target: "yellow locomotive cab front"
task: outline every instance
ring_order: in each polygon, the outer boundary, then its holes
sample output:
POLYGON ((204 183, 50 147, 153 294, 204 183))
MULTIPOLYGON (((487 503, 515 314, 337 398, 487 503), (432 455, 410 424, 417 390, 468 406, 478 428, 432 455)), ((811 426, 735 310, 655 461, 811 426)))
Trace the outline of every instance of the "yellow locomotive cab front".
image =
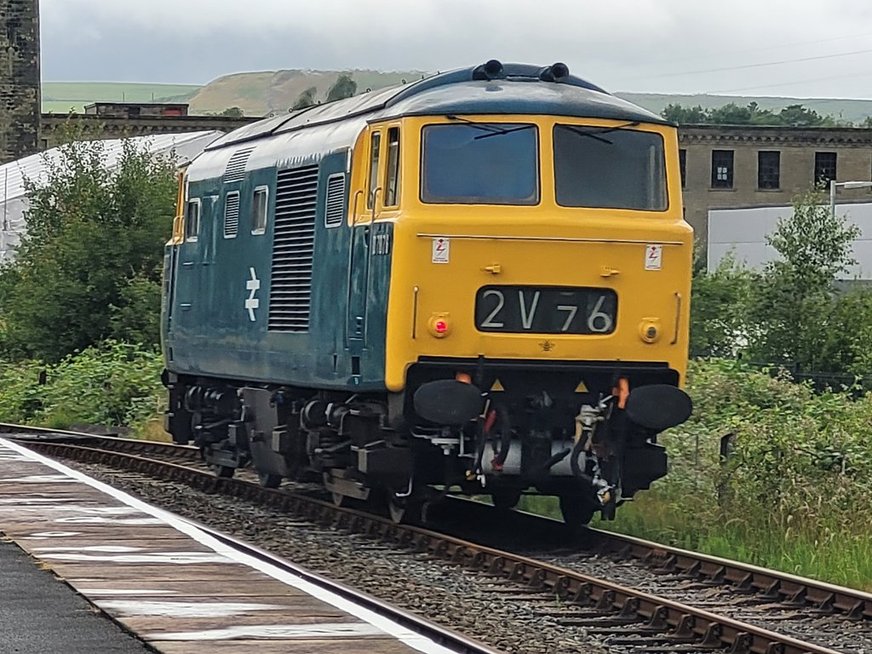
MULTIPOLYGON (((403 128, 404 144, 403 179, 421 181, 416 188, 404 188, 403 211, 396 217, 387 342, 386 381, 390 391, 404 389, 408 368, 423 358, 519 360, 661 363, 683 378, 686 363, 692 231, 682 217, 676 133, 673 127, 575 118, 516 116, 466 116, 406 119, 403 128), (535 191, 513 203, 498 198, 427 202, 425 187, 428 171, 422 171, 427 128, 445 125, 465 130, 458 140, 478 132, 492 144, 524 132, 535 148, 535 160, 526 164, 534 171, 535 191), (567 163, 556 151, 555 133, 572 130, 592 130, 571 134, 582 144, 632 148, 634 138, 653 151, 623 156, 648 159, 639 165, 657 189, 640 192, 651 208, 638 209, 640 191, 629 185, 645 183, 627 176, 613 181, 628 187, 592 200, 619 205, 622 193, 628 194, 627 207, 565 206, 567 193, 559 184, 585 184, 584 179, 573 180, 556 168, 567 163), (617 143, 617 133, 633 133, 626 143, 617 143)), ((495 175, 525 164, 509 161, 495 175)), ((450 154, 439 163, 451 163, 450 154)))

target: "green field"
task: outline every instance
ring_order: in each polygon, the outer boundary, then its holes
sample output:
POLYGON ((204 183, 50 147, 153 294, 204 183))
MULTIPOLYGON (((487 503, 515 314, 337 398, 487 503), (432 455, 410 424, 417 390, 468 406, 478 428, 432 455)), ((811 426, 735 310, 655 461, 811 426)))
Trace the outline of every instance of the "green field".
POLYGON ((98 101, 119 102, 185 101, 196 93, 201 87, 194 85, 149 84, 145 83, 45 82, 42 86, 42 107, 44 112, 67 113, 71 111, 82 112, 85 105, 98 101))

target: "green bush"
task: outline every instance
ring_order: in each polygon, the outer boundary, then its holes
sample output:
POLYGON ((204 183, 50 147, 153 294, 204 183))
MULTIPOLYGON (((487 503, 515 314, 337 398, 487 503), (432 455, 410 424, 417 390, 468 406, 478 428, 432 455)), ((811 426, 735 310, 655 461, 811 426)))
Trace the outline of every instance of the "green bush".
POLYGON ((849 386, 853 378, 867 378, 872 364, 872 290, 868 285, 856 284, 847 289, 836 280, 844 277, 852 264, 852 243, 860 231, 841 217, 833 215, 820 192, 812 190, 795 198, 791 215, 781 218, 766 241, 780 256, 758 271, 749 269, 727 256, 713 272, 708 272, 700 259, 695 267, 691 303, 691 357, 735 357, 766 364, 784 365, 796 370, 832 379, 846 380, 849 386))
POLYGON ((116 427, 129 427, 136 433, 163 411, 164 392, 159 379, 163 364, 161 356, 152 350, 116 341, 108 341, 66 357, 57 363, 45 365, 34 361, 23 361, 0 364, 0 421, 29 423, 61 428, 77 424, 93 424, 116 427))
POLYGON ((670 455, 670 473, 632 503, 619 509, 615 529, 712 553, 872 590, 872 549, 867 528, 872 522, 872 441, 867 436, 872 417, 872 394, 856 399, 845 393, 815 393, 808 385, 794 383, 786 376, 748 370, 736 362, 712 361, 691 364, 688 389, 694 400, 694 416, 684 425, 662 435, 670 455), (733 442, 732 452, 725 461, 720 458, 721 438, 729 434, 733 442))
POLYGON ((171 231, 177 185, 173 158, 153 155, 125 140, 118 162, 111 168, 107 167, 105 145, 100 141, 77 141, 60 146, 60 159, 46 163, 44 182, 26 181, 28 208, 25 216, 28 228, 13 260, 0 266, 0 346, 7 357, 39 359, 52 362, 111 338, 157 346, 158 339, 157 323, 160 309, 160 280, 164 244, 171 231))

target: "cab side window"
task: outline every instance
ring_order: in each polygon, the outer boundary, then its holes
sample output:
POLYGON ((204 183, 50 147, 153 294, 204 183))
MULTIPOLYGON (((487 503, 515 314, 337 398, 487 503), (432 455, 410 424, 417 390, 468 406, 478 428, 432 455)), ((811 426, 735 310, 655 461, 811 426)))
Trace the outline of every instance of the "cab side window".
POLYGON ((400 132, 398 127, 390 127, 387 133, 388 148, 386 166, 384 204, 387 207, 396 207, 399 203, 399 176, 400 132))
POLYGON ((186 206, 185 223, 185 241, 196 241, 199 231, 200 226, 201 202, 199 198, 188 201, 186 206))
POLYGON ((378 174, 380 155, 381 132, 374 132, 371 137, 370 162, 368 177, 368 189, 366 205, 367 209, 372 209, 375 203, 375 196, 378 185, 378 174))
POLYGON ((264 234, 266 230, 268 205, 269 189, 265 186, 255 188, 253 198, 253 205, 251 231, 252 234, 264 234))

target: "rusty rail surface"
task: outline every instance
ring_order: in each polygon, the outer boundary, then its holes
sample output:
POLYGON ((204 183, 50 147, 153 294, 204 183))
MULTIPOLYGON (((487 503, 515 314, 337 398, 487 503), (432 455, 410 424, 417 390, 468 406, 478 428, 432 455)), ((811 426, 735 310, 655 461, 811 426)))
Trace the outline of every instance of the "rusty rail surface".
MULTIPOLYGON (((23 440, 23 444, 48 455, 131 470, 157 478, 186 483, 196 489, 252 501, 317 522, 327 523, 401 545, 487 574, 525 583, 533 590, 551 593, 573 604, 589 607, 611 617, 610 626, 625 626, 634 633, 661 634, 663 639, 682 647, 730 647, 733 654, 839 654, 837 651, 674 601, 519 555, 421 528, 395 524, 386 518, 354 509, 336 507, 332 503, 281 489, 268 489, 246 480, 217 477, 206 471, 144 457, 143 452, 168 454, 180 446, 140 441, 135 447, 118 439, 66 433, 77 437, 75 444, 57 439, 23 440)), ((869 617, 871 599, 868 594, 690 552, 596 530, 596 534, 618 551, 723 582, 730 582, 827 609, 837 610, 856 618, 869 617)), ((13 431, 0 424, 0 432, 20 434, 34 433, 31 428, 21 427, 13 431)), ((47 430, 60 436, 58 430, 47 430)))

